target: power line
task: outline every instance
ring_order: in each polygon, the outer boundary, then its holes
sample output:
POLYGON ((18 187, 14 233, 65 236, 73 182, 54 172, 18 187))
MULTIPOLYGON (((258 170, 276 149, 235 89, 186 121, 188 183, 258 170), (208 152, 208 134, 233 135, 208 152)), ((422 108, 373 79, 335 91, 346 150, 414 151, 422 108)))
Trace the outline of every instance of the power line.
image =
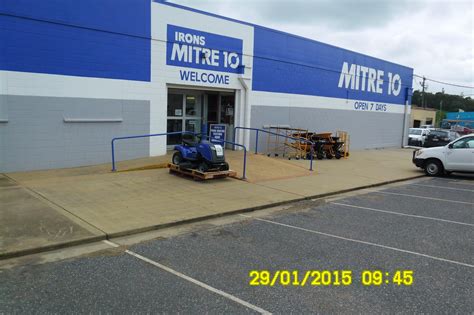
MULTIPOLYGON (((86 30, 99 32, 130 37, 132 38, 143 39, 157 42, 161 42, 165 44, 172 44, 176 42, 171 41, 150 37, 144 36, 113 31, 95 28, 72 24, 56 21, 40 19, 26 16, 22 16, 8 13, 0 12, 0 15, 34 21, 58 25, 86 30)), ((285 60, 250 54, 242 53, 239 55, 243 56, 285 64, 320 70, 339 74, 341 73, 341 69, 334 69, 300 62, 296 62, 285 60)), ((218 49, 222 51, 231 52, 216 47, 207 47, 213 49, 218 49)), ((384 83, 391 83, 387 80, 383 79, 378 81, 384 83)), ((412 87, 405 83, 402 83, 401 86, 406 87, 412 87)), ((357 74, 351 76, 362 78, 364 77, 358 74, 357 74)))
POLYGON ((428 81, 430 81, 445 85, 447 85, 464 88, 473 89, 474 89, 474 86, 459 85, 459 84, 450 83, 437 80, 428 78, 426 77, 415 74, 412 75, 415 77, 416 77, 424 79, 428 81))
MULTIPOLYGON (((167 44, 170 43, 174 43, 167 40, 159 39, 132 34, 130 34, 95 28, 78 25, 70 24, 61 22, 34 18, 33 17, 23 16, 11 14, 4 12, 0 12, 0 15, 11 17, 18 18, 40 22, 42 22, 64 26, 78 28, 86 30, 102 32, 116 35, 120 35, 134 38, 145 39, 153 41, 162 42, 167 44)), ((284 60, 261 56, 256 55, 246 54, 242 52, 241 55, 253 58, 277 62, 294 65, 310 68, 317 69, 329 72, 340 73, 340 69, 332 69, 324 67, 307 64, 299 62, 295 62, 284 60)), ((423 80, 435 82, 441 84, 464 88, 474 89, 474 86, 468 86, 445 82, 440 81, 415 74, 413 74, 413 78, 414 77, 422 78, 423 80)), ((382 79, 381 81, 385 83, 389 81, 387 81, 382 79)), ((356 77, 362 77, 359 75, 353 75, 356 77)), ((402 86, 409 86, 406 84, 402 84, 402 86)))

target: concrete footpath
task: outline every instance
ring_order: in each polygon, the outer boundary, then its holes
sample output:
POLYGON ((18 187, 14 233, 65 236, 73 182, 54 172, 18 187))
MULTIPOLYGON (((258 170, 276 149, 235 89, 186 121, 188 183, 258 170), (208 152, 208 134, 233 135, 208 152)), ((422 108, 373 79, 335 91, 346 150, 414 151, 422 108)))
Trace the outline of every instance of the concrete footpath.
MULTIPOLYGON (((271 158, 261 155, 248 154, 247 181, 229 178, 199 182, 169 174, 167 168, 161 168, 111 173, 109 164, 78 168, 44 171, 13 173, 0 175, 0 259, 28 254, 113 237, 142 232, 184 222, 189 222, 222 215, 261 208, 304 199, 320 197, 341 192, 422 176, 422 172, 414 167, 411 162, 412 150, 400 149, 354 151, 348 159, 314 161, 314 172, 308 170, 309 162, 271 158)), ((162 166, 169 160, 170 156, 165 156, 118 163, 118 170, 145 168, 151 165, 162 166)), ((240 177, 242 170, 242 152, 231 152, 226 153, 232 169, 237 170, 240 177)))

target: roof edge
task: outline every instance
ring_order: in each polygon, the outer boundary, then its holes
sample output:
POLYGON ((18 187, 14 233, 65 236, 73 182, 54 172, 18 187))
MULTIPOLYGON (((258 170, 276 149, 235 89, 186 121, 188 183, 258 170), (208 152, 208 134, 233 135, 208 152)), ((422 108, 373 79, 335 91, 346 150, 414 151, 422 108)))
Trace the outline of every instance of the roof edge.
POLYGON ((330 44, 326 43, 313 39, 302 36, 279 30, 274 29, 260 25, 236 19, 205 11, 170 2, 163 0, 152 0, 152 2, 169 6, 201 14, 233 22, 245 25, 263 29, 274 32, 313 42, 327 46, 362 55, 385 62, 405 68, 410 70, 414 70, 414 68, 397 63, 376 57, 366 54, 352 50, 330 44))

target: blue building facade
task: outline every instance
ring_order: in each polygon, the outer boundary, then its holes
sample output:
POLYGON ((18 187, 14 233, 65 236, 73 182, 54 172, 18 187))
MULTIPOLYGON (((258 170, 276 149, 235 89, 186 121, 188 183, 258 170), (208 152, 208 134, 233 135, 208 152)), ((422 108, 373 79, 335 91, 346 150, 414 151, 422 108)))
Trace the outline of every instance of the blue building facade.
MULTIPOLYGON (((294 35, 161 1, 141 0, 43 0, 0 1, 0 164, 0 172, 67 167, 104 163, 109 160, 110 138, 125 135, 189 130, 198 132, 202 124, 222 123, 231 131, 235 126, 262 127, 268 125, 284 125, 321 131, 345 130, 351 134, 353 149, 401 146, 406 128, 406 118, 409 113, 413 69, 376 58, 294 35)), ((179 138, 162 138, 136 140, 119 148, 119 160, 164 154, 179 138)), ((251 135, 241 131, 236 137, 239 142, 250 145, 251 135)))

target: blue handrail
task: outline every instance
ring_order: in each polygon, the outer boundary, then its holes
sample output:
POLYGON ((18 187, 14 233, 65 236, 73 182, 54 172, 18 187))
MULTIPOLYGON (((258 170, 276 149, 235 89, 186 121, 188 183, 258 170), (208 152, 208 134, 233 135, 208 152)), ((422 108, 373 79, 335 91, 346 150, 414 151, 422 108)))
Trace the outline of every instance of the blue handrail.
POLYGON ((259 153, 258 152, 258 148, 259 132, 263 132, 269 134, 271 134, 285 138, 291 139, 297 141, 302 141, 306 143, 310 144, 310 166, 309 170, 313 172, 313 159, 314 151, 313 147, 315 143, 311 141, 304 138, 299 138, 288 136, 273 132, 257 128, 246 127, 242 127, 238 126, 234 128, 234 132, 233 139, 235 143, 236 133, 237 129, 256 131, 255 150, 255 154, 259 153))
POLYGON ((172 132, 166 133, 152 134, 138 135, 130 136, 116 137, 111 140, 112 160, 112 171, 116 171, 115 162, 115 141, 120 140, 128 139, 145 138, 159 136, 173 135, 182 134, 180 135, 187 134, 196 135, 196 133, 188 131, 183 131, 179 132, 172 132))
MULTIPOLYGON (((143 138, 159 136, 175 135, 179 134, 183 135, 184 134, 190 134, 194 136, 199 135, 209 138, 209 136, 200 134, 201 133, 196 133, 189 131, 182 131, 180 132, 173 132, 154 134, 137 135, 131 136, 116 137, 111 140, 112 162, 112 171, 116 172, 115 149, 115 141, 119 140, 130 139, 143 138)), ((247 148, 243 145, 234 142, 221 140, 219 141, 227 143, 234 145, 235 146, 243 147, 244 151, 243 174, 242 179, 246 179, 246 170, 247 148)))
MULTIPOLYGON (((242 147, 244 149, 244 153, 243 170, 243 174, 242 179, 246 180, 246 165, 247 153, 247 149, 244 145, 237 143, 234 141, 219 140, 215 142, 221 142, 233 145, 233 148, 236 146, 242 147)), ((211 140, 210 137, 206 135, 202 135, 208 139, 210 139, 210 142, 212 142, 212 138, 211 140)), ((234 150, 236 149, 232 149, 234 150)))

